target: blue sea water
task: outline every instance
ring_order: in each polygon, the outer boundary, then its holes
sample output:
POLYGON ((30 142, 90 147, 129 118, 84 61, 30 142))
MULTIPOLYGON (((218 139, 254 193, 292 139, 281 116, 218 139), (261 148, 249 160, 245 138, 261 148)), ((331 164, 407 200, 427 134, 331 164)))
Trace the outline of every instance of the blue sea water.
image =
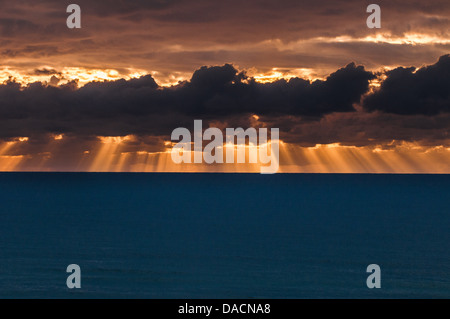
POLYGON ((322 174, 142 174, 46 173, 1 173, 0 181, 0 298, 450 298, 450 175, 344 175, 322 174), (66 285, 66 266, 77 263, 81 268, 81 289, 68 289, 66 285), (381 289, 368 289, 366 285, 366 266, 377 263, 381 268, 381 289))

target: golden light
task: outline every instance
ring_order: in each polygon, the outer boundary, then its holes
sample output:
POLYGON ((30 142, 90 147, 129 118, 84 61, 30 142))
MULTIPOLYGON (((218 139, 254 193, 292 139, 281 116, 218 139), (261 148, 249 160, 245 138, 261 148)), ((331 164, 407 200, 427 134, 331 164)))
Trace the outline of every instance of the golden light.
POLYGON ((0 171, 4 171, 2 172, 9 171, 15 171, 18 166, 23 159, 23 157, 22 155, 16 156, 6 156, 2 155, 1 157, 0 155, 0 171))
POLYGON ((450 173, 450 152, 445 148, 441 146, 432 147, 422 146, 416 143, 403 142, 398 145, 385 148, 381 146, 366 146, 362 147, 350 146, 344 146, 339 144, 317 145, 313 147, 303 147, 286 144, 280 148, 280 157, 282 162, 280 166, 280 172, 287 172, 322 173, 450 173), (290 156, 285 154, 290 152, 290 156))
POLYGON ((123 142, 132 140, 134 137, 130 135, 126 136, 99 136, 98 139, 100 142, 93 156, 93 160, 89 167, 88 171, 99 172, 103 172, 114 171, 112 166, 117 157, 120 152, 120 147, 123 142))
MULTIPOLYGON (((116 69, 91 69, 79 67, 66 67, 59 70, 54 74, 48 74, 44 73, 40 74, 36 74, 33 70, 26 70, 16 69, 10 66, 2 66, 0 69, 0 82, 4 82, 10 79, 14 79, 21 84, 25 85, 36 82, 50 83, 51 76, 56 76, 58 85, 67 84, 68 82, 76 80, 80 87, 90 82, 95 81, 101 82, 104 81, 113 81, 121 79, 130 80, 128 79, 137 78, 149 74, 148 71, 129 68, 127 74, 120 74, 116 69)), ((53 67, 45 65, 37 68, 43 70, 53 70, 53 67)))
POLYGON ((75 68, 68 68, 66 67, 61 70, 62 77, 67 81, 78 80, 80 87, 89 82, 98 81, 100 82, 105 81, 113 81, 121 79, 130 80, 128 79, 139 77, 148 73, 142 70, 138 70, 130 69, 130 74, 120 74, 117 70, 111 69, 97 69, 75 68))
POLYGON ((19 155, 8 155, 8 152, 18 143, 29 140, 27 139, 29 138, 19 138, 15 141, 4 142, 0 144, 0 171, 12 171, 16 170, 19 165, 22 161, 24 157, 25 156, 19 155))
POLYGON ((407 44, 412 45, 435 44, 450 44, 450 39, 436 36, 437 35, 433 35, 414 33, 405 33, 402 37, 394 36, 390 34, 382 33, 378 33, 378 34, 365 37, 359 40, 363 42, 385 43, 394 44, 407 44))
MULTIPOLYGON (((432 146, 425 146, 418 143, 394 141, 383 145, 363 146, 348 146, 337 143, 327 144, 319 144, 309 147, 304 147, 279 141, 279 173, 442 173, 446 174, 450 173, 450 148, 447 141, 444 145, 432 146)), ((234 148, 234 164, 208 164, 204 163, 196 164, 174 164, 171 157, 172 141, 164 141, 165 150, 157 151, 150 151, 138 148, 142 146, 126 143, 135 141, 135 136, 100 136, 96 144, 90 149, 80 152, 79 166, 75 167, 67 167, 67 171, 122 172, 239 172, 260 173, 262 163, 250 163, 249 158, 251 149, 259 151, 261 147, 269 147, 269 144, 263 145, 244 144, 240 145, 226 144, 222 145, 225 162, 227 149, 234 148), (245 163, 237 163, 238 150, 245 148, 245 163), (134 145, 135 150, 129 151, 130 145, 134 145)), ((51 161, 60 146, 57 139, 51 139, 44 152, 34 155, 25 155, 18 153, 20 144, 29 140, 25 137, 17 137, 11 141, 0 143, 0 171, 19 171, 23 169, 39 171, 47 171, 52 170, 51 161)), ((194 150, 189 153, 193 162, 194 150)), ((272 161, 277 158, 271 156, 272 161)))
POLYGON ((64 136, 63 134, 58 134, 60 135, 54 135, 53 138, 55 140, 62 140, 64 136))
POLYGON ((401 36, 396 36, 389 33, 378 32, 378 33, 369 35, 364 37, 339 36, 337 37, 320 37, 284 44, 281 42, 276 42, 277 46, 282 46, 283 49, 296 48, 302 43, 344 43, 361 42, 382 43, 404 45, 422 45, 445 44, 450 44, 450 39, 447 37, 443 37, 431 34, 408 32, 405 33, 401 36))
POLYGON ((134 138, 130 135, 126 135, 128 136, 99 136, 98 139, 104 144, 119 144, 125 141, 129 141, 133 139, 134 138))
POLYGON ((261 73, 251 69, 248 71, 248 75, 254 78, 257 82, 262 83, 268 83, 283 79, 288 80, 292 78, 301 78, 306 79, 312 81, 319 79, 324 79, 317 75, 313 69, 307 68, 298 68, 288 69, 276 68, 272 68, 269 72, 261 73))

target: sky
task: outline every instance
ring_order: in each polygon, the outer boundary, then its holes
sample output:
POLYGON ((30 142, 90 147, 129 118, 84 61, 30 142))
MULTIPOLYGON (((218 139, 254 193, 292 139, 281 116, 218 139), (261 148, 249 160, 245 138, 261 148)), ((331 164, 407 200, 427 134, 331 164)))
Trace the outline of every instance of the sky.
POLYGON ((170 156, 170 134, 177 127, 193 128, 193 119, 202 119, 204 127, 280 128, 280 172, 354 173, 450 173, 450 4, 448 0, 422 1, 376 1, 381 8, 381 29, 368 29, 366 7, 374 1, 303 1, 299 0, 193 1, 120 1, 76 1, 81 8, 81 29, 66 28, 68 1, 0 1, 0 161, 0 171, 143 171, 148 172, 197 171, 259 172, 259 168, 249 164, 232 165, 174 164, 170 156))

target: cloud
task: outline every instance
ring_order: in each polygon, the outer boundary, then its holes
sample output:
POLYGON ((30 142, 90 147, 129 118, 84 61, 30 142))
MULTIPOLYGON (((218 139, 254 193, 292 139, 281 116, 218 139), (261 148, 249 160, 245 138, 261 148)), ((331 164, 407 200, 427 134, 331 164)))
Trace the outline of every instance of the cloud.
POLYGON ((314 146, 318 144, 331 144, 336 143, 349 146, 369 146, 385 148, 403 141, 405 142, 420 143, 420 145, 436 146, 442 145, 450 148, 450 133, 448 129, 450 124, 450 114, 442 114, 434 116, 416 115, 402 115, 377 112, 370 113, 364 112, 353 112, 351 113, 334 113, 325 116, 318 121, 305 122, 300 118, 285 118, 281 117, 268 119, 262 118, 269 127, 280 127, 285 142, 306 146, 314 146))
POLYGON ((45 65, 59 70, 68 67, 116 69, 121 68, 131 68, 170 74, 178 72, 191 73, 203 65, 219 65, 230 63, 246 69, 266 70, 275 67, 320 69, 320 74, 328 74, 350 60, 364 64, 366 68, 375 69, 383 66, 387 63, 392 66, 429 63, 448 50, 448 45, 444 48, 435 41, 422 45, 371 43, 356 40, 379 33, 400 37, 406 33, 426 35, 449 40, 449 26, 450 6, 447 0, 417 1, 381 0, 377 2, 382 8, 382 30, 375 30, 366 28, 366 8, 370 1, 340 1, 324 0, 316 3, 306 0, 249 0, 245 1, 231 0, 225 2, 205 0, 190 1, 184 0, 134 1, 96 1, 78 0, 82 10, 82 28, 75 30, 66 28, 66 10, 67 3, 55 0, 45 0, 39 1, 25 0, 21 1, 0 1, 3 17, 0 21, 0 31, 2 48, 2 64, 27 73, 30 69, 23 69, 24 62, 33 64, 32 69, 45 65), (285 49, 293 44, 298 44, 293 48, 285 49), (349 40, 342 41, 342 36, 349 40))
POLYGON ((51 145, 55 135, 64 134, 64 140, 59 142, 59 152, 71 154, 75 150, 79 153, 92 148, 99 142, 97 136, 135 136, 123 143, 122 148, 131 152, 164 150, 164 140, 168 140, 173 129, 180 127, 192 128, 194 119, 202 119, 204 127, 276 127, 280 129, 280 138, 286 142, 303 146, 337 143, 355 146, 388 147, 402 141, 434 146, 449 146, 450 113, 444 104, 435 101, 448 98, 448 90, 442 89, 448 86, 448 56, 443 56, 436 64, 424 67, 418 70, 401 68, 386 72, 387 77, 376 92, 368 91, 370 81, 376 78, 374 74, 352 63, 335 71, 324 80, 312 81, 300 78, 261 83, 230 64, 200 68, 193 73, 191 79, 170 87, 160 87, 151 75, 126 80, 91 82, 79 88, 76 81, 57 86, 38 82, 25 86, 11 80, 0 86, 0 139, 16 141, 18 137, 30 137, 26 143, 20 143, 8 151, 13 155, 42 153, 45 145, 51 145), (420 98, 442 108, 431 112, 422 106, 420 98), (420 100, 414 104, 400 103, 405 99, 411 101, 420 100))
POLYGON ((387 78, 383 81, 379 90, 365 98, 363 104, 365 109, 369 111, 380 111, 388 113, 401 114, 405 115, 410 114, 435 115, 441 113, 450 113, 450 55, 441 56, 439 61, 435 64, 417 69, 414 67, 405 68, 401 67, 386 72, 387 78))
POLYGON ((61 72, 58 72, 57 70, 50 68, 42 68, 40 69, 35 69, 34 72, 35 75, 61 75, 61 72))
POLYGON ((305 79, 295 78, 268 83, 259 83, 228 63, 223 66, 203 67, 194 72, 191 79, 172 87, 159 87, 150 74, 136 79, 99 82, 91 82, 80 88, 75 88, 73 84, 56 87, 37 82, 24 87, 18 83, 10 81, 0 86, 0 137, 31 136, 52 133, 68 133, 84 135, 160 135, 169 134, 175 128, 183 124, 191 125, 194 118, 216 121, 242 123, 239 118, 248 118, 253 114, 279 116, 299 116, 318 118, 333 112, 355 112, 353 106, 368 89, 369 81, 375 76, 362 67, 351 63, 333 73, 324 81, 318 80, 311 82, 305 79))

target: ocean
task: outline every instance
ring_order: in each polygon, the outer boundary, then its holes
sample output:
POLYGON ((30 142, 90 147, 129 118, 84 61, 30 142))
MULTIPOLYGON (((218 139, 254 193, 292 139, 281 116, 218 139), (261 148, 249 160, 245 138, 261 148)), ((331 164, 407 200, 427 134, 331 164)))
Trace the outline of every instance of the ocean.
POLYGON ((0 298, 450 298, 450 175, 286 174, 265 175, 255 174, 32 173, 0 173, 0 298), (69 289, 66 285, 68 264, 78 264, 81 269, 81 289, 69 289), (381 289, 368 289, 366 267, 375 263, 381 267, 381 289))

